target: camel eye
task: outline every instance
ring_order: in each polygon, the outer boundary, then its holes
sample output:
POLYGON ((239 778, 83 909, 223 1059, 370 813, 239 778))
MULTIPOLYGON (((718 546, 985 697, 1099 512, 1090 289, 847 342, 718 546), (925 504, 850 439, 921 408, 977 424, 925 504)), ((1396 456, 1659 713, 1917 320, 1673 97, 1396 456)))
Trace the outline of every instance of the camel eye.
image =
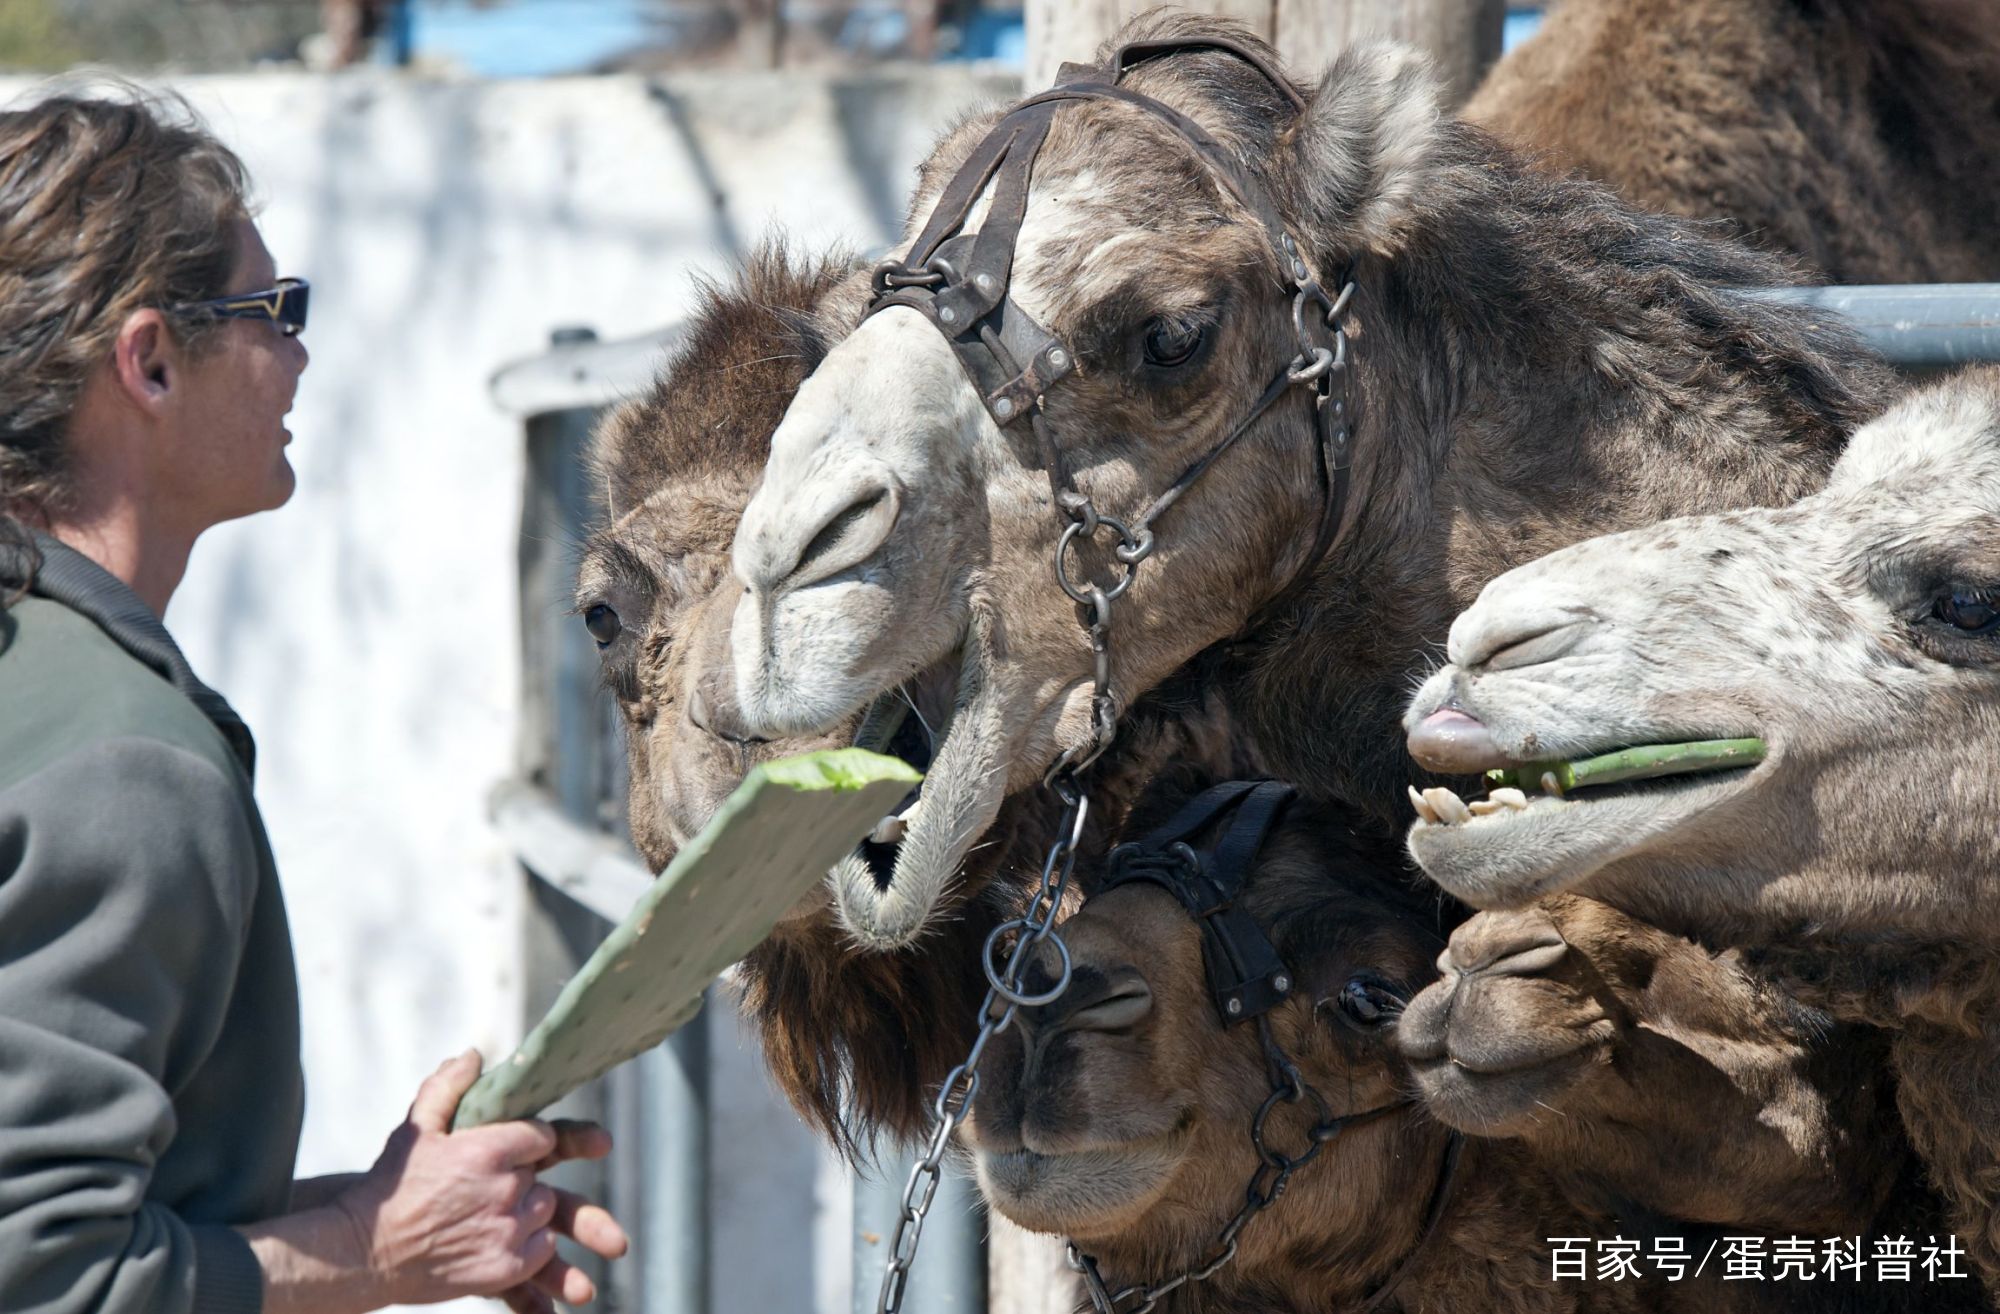
POLYGON ((1204 324, 1161 319, 1155 319, 1148 327, 1143 344, 1146 363, 1161 368, 1177 368, 1186 364, 1198 354, 1206 341, 1207 329, 1204 324))
POLYGON ((585 626, 601 650, 609 647, 619 636, 622 631, 622 623, 617 613, 608 605, 597 603, 588 608, 584 615, 585 626))
POLYGON ((1967 636, 1986 637, 2000 634, 2000 589, 1983 591, 1963 589, 1938 598, 1933 607, 1932 616, 1967 636))
POLYGON ((1367 1028, 1374 1028, 1393 1020, 1402 1010, 1405 1002, 1399 994, 1380 979, 1365 974, 1348 979, 1338 997, 1338 1005, 1343 1016, 1354 1023, 1367 1028))

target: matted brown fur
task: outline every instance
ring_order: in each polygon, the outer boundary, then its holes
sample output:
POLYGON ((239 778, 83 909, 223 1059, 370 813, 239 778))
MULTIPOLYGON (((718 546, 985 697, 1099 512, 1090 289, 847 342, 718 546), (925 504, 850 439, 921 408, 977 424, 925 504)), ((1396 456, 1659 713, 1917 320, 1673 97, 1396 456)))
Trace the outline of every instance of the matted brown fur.
POLYGON ((1727 231, 1765 249, 1799 257, 1834 283, 1989 281, 2000 277, 2000 17, 1989 0, 1565 0, 1551 9, 1540 32, 1497 64, 1463 110, 1463 116, 1612 188, 1639 206, 1724 223, 1727 231))

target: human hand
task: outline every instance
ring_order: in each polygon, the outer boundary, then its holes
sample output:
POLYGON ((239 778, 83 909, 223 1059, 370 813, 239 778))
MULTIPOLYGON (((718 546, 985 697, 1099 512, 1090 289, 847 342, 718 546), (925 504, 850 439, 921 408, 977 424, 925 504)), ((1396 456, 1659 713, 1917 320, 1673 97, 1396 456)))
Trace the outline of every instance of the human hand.
POLYGON ((423 1304, 469 1295, 502 1295, 516 1311, 547 1311, 550 1295, 572 1303, 595 1294, 587 1276, 556 1256, 556 1234, 569 1234, 594 1252, 614 1258, 625 1251, 624 1234, 605 1210, 535 1180, 540 1170, 571 1157, 599 1157, 610 1150, 608 1134, 591 1124, 550 1124, 533 1118, 452 1132, 449 1126, 460 1100, 480 1074, 479 1056, 470 1051, 446 1062, 421 1085, 406 1122, 392 1134, 373 1168, 332 1202, 348 1222, 361 1255, 385 1303, 423 1304))
MULTIPOLYGON (((555 1300, 571 1306, 593 1301, 597 1292, 589 1275, 557 1256, 527 1281, 501 1293, 501 1298, 514 1314, 553 1314, 555 1300)), ((609 1211, 574 1193, 555 1188, 557 1203, 551 1226, 595 1254, 610 1260, 625 1254, 628 1239, 609 1211)), ((607 1131, 593 1123, 557 1120, 551 1124, 557 1132, 558 1148, 535 1166, 538 1173, 569 1159, 600 1159, 609 1153, 612 1143, 607 1131)))

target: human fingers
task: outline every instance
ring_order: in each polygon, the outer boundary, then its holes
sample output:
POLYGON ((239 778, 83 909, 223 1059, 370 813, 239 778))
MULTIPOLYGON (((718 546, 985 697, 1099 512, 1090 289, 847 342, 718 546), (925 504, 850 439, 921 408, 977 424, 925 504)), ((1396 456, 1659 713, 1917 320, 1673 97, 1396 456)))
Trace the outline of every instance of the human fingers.
POLYGON ((550 1224, 557 1232, 570 1237, 588 1250, 606 1259, 618 1259, 626 1253, 629 1243, 625 1232, 608 1210, 575 1193, 557 1188, 555 1192, 556 1208, 550 1224))
POLYGON ((532 1171, 555 1150, 558 1142, 555 1130, 543 1120, 529 1118, 496 1123, 458 1133, 457 1137, 470 1149, 476 1149, 496 1168, 526 1168, 532 1171))
POLYGON ((535 1228, 527 1234, 519 1250, 523 1270, 531 1275, 540 1270, 557 1257, 557 1245, 555 1233, 552 1229, 544 1225, 535 1228))
POLYGON ((556 1189, 544 1183, 535 1182, 525 1190, 515 1211, 527 1230, 532 1231, 551 1227, 559 1203, 556 1189))
POLYGON ((468 1050, 447 1060, 422 1083, 410 1108, 408 1121, 422 1131, 441 1133, 448 1131, 460 1101, 480 1075, 482 1060, 476 1048, 468 1050))
POLYGON ((537 1287, 530 1280, 500 1293, 500 1298, 513 1314, 555 1314, 553 1301, 549 1294, 537 1287))
POLYGON ((530 1282, 533 1286, 564 1304, 574 1306, 585 1304, 593 1300, 597 1293, 594 1283, 586 1273, 558 1256, 531 1277, 530 1282))
POLYGON ((557 1119, 550 1123, 556 1137, 555 1148, 534 1166, 537 1171, 543 1171, 562 1162, 579 1159, 594 1160, 606 1157, 614 1146, 608 1131, 595 1122, 564 1119, 557 1119))

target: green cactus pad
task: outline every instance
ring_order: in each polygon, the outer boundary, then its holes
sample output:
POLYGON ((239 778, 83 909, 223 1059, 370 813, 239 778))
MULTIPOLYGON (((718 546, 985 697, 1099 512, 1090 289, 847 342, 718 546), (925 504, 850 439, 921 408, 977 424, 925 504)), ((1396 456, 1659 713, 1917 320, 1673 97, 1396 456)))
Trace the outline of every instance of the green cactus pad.
POLYGON ((466 1127, 533 1115, 574 1089, 658 1044, 698 1012, 703 990, 720 972, 757 945, 784 914, 906 796, 922 775, 900 760, 848 747, 762 763, 753 769, 698 836, 686 845, 580 970, 511 1057, 487 1071, 461 1101, 454 1125, 466 1127))
POLYGON ((1633 780, 1733 769, 1756 764, 1764 759, 1767 745, 1759 738, 1746 738, 1634 747, 1571 762, 1553 761, 1522 764, 1518 767, 1486 771, 1485 779, 1489 787, 1513 787, 1538 790, 1545 775, 1553 775, 1561 792, 1633 780))

